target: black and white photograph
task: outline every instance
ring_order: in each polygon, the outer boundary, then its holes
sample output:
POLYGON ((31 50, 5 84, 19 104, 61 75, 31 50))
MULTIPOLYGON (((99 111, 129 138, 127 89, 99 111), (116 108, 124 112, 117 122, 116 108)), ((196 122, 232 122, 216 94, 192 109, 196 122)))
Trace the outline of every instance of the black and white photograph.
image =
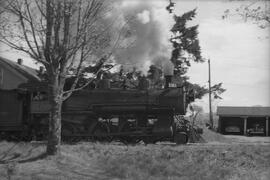
POLYGON ((270 12, 270 0, 0 0, 0 180, 169 180, 270 180, 270 12))

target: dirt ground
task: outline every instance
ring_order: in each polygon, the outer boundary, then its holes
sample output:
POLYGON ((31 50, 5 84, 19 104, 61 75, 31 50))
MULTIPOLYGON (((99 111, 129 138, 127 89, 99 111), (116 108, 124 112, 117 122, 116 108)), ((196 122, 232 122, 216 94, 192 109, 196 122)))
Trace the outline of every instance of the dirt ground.
POLYGON ((250 137, 246 136, 242 136, 230 135, 225 135, 227 136, 223 136, 229 139, 231 139, 232 142, 241 143, 246 143, 244 144, 250 143, 254 143, 265 144, 270 143, 270 137, 268 136, 269 137, 254 136, 250 137))
POLYGON ((44 143, 40 142, 24 143, 16 143, 4 141, 0 142, 0 179, 19 179, 17 180, 40 179, 50 180, 57 179, 101 179, 159 179, 161 180, 166 179, 195 180, 200 179, 204 180, 219 179, 224 180, 230 179, 234 180, 238 179, 253 180, 255 179, 266 180, 270 179, 270 142, 269 137, 221 136, 210 131, 204 133, 204 138, 211 136, 207 143, 200 143, 178 146, 168 143, 152 145, 145 145, 141 144, 133 146, 128 146, 118 143, 103 144, 99 143, 81 142, 75 145, 63 144, 61 148, 61 154, 53 157, 47 157, 44 153, 46 148, 44 143))

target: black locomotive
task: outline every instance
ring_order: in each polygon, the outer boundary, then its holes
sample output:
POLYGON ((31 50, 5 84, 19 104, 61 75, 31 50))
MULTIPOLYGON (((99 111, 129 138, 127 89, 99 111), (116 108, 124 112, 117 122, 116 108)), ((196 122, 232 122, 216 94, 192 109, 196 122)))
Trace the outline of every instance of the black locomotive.
MULTIPOLYGON (((184 87, 172 87, 168 84, 162 89, 148 89, 143 86, 138 89, 130 89, 110 88, 109 80, 101 80, 99 84, 102 84, 98 88, 83 90, 75 92, 62 104, 62 139, 69 141, 85 139, 86 140, 93 140, 104 141, 119 140, 125 143, 136 143, 140 141, 147 143, 154 143, 158 141, 170 141, 180 143, 186 143, 188 140, 188 127, 185 120, 181 119, 181 115, 185 114, 186 105, 184 87)), ((27 139, 46 139, 48 128, 49 104, 46 91, 47 87, 46 83, 33 84, 32 82, 21 86, 19 90, 9 91, 1 90, 0 95, 1 100, 0 105, 0 132, 2 136, 15 136, 27 139)))

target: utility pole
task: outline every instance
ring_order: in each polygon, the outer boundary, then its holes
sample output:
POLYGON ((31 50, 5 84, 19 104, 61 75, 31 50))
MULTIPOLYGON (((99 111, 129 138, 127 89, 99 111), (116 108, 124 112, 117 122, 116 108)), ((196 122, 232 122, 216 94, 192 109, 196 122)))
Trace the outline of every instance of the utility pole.
POLYGON ((209 115, 210 125, 212 129, 213 127, 213 120, 212 111, 212 107, 211 103, 212 105, 211 100, 211 72, 210 59, 208 59, 208 70, 209 78, 208 82, 209 86, 209 115))

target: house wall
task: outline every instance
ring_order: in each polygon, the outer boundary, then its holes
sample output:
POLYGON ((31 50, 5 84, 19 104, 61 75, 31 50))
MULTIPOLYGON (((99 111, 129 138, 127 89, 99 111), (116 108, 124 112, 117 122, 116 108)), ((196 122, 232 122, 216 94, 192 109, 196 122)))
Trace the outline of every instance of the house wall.
POLYGON ((15 89, 17 88, 19 84, 28 82, 27 81, 27 80, 18 74, 18 73, 11 70, 5 66, 1 64, 0 65, 0 87, 1 89, 5 89, 9 90, 11 89, 15 89))
POLYGON ((12 91, 0 90, 0 131, 11 130, 17 131, 18 130, 22 130, 21 128, 22 122, 23 104, 23 100, 20 98, 18 98, 18 95, 16 91, 12 91))

